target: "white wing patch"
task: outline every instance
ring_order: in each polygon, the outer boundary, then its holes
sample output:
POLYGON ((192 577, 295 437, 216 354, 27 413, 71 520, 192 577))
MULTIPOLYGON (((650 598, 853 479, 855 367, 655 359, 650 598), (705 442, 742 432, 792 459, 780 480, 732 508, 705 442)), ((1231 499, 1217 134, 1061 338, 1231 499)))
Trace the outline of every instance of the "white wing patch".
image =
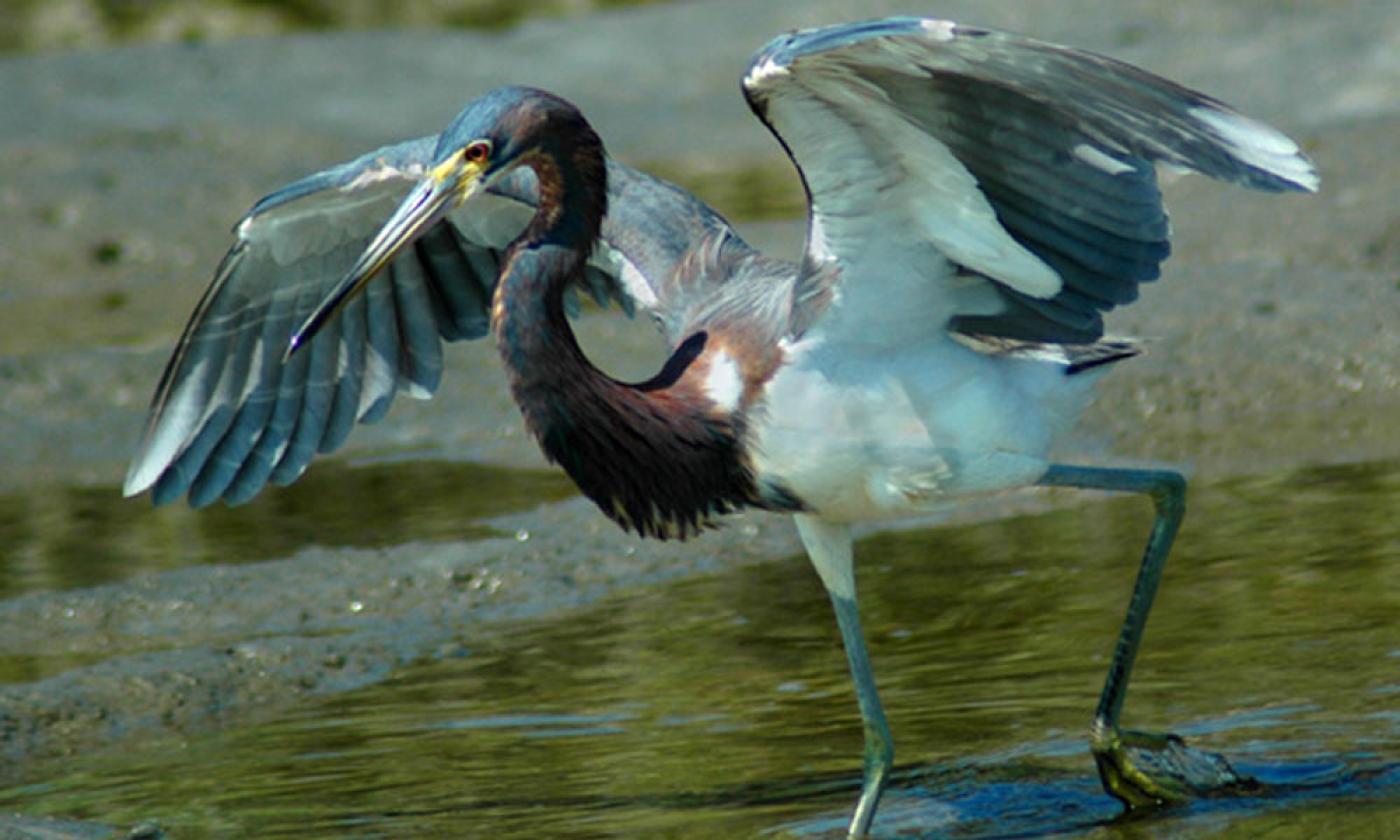
POLYGON ((1079 159, 1098 169, 1111 175, 1134 171, 1132 166, 1108 154, 1096 147, 1080 143, 1073 148, 1073 154, 1079 159))
POLYGON ((788 68, 770 57, 759 65, 754 66, 744 78, 742 82, 744 87, 752 89, 759 87, 762 83, 776 77, 785 76, 789 74, 788 68))
POLYGON ((808 232, 807 251, 818 264, 827 264, 837 260, 837 256, 833 251, 828 240, 820 215, 813 214, 809 222, 808 232))
POLYGON ((338 188, 343 192, 359 190, 384 181, 396 181, 418 180, 426 174, 427 168, 421 164, 412 164, 405 168, 400 169, 389 165, 380 159, 377 166, 364 169, 352 181, 338 188))
POLYGON ((147 456, 133 461, 123 485, 123 495, 129 497, 140 493, 154 485, 169 463, 173 462, 184 448, 186 440, 199 425, 205 422, 210 411, 205 407, 208 395, 197 390, 195 383, 204 382, 211 361, 206 357, 198 360, 194 367, 172 394, 165 410, 166 421, 155 429, 153 437, 142 444, 147 456))
POLYGON ((920 26, 932 39, 942 42, 952 41, 955 36, 955 29, 956 25, 953 21, 936 19, 923 19, 920 26))
POLYGON ((744 387, 743 381, 738 364, 730 354, 722 349, 711 356, 709 369, 704 381, 705 394, 724 411, 731 412, 737 409, 744 387))
POLYGON ((1288 180, 1310 192, 1316 192, 1320 183, 1319 176, 1310 161, 1300 154, 1298 145, 1285 135, 1269 126, 1239 114, 1199 107, 1190 109, 1191 116, 1209 126, 1239 159, 1250 165, 1288 180))

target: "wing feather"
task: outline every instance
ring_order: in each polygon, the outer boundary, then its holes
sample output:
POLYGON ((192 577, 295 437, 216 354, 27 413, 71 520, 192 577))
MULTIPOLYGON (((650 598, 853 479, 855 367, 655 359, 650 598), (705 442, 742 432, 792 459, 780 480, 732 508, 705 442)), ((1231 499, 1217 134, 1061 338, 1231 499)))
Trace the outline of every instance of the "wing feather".
POLYGON ((869 303, 848 319, 869 321, 890 296, 860 289, 898 272, 944 290, 908 290, 937 329, 973 330, 1007 338, 1070 343, 1092 341, 1102 335, 1102 312, 1137 298, 1137 284, 1156 278, 1170 250, 1167 219, 1153 164, 1172 165, 1257 189, 1315 191, 1319 182, 1311 163, 1286 136, 1218 101, 1116 60, 1031 39, 929 19, 893 18, 788 33, 757 53, 743 82, 750 106, 785 146, 803 176, 810 203, 807 251, 800 285, 839 283, 842 296, 869 303), (987 312, 985 296, 969 292, 968 275, 986 277, 999 302, 987 312))
POLYGON ((334 376, 334 389, 328 417, 316 449, 322 453, 333 451, 343 444, 350 433, 360 410, 362 389, 364 384, 365 328, 367 298, 361 294, 345 304, 338 320, 340 328, 336 337, 336 353, 337 363, 334 376))
MULTIPOLYGON (((307 369, 311 363, 311 352, 297 354, 287 362, 280 373, 274 406, 252 451, 242 464, 225 494, 232 504, 238 504, 252 498, 269 481, 290 443, 302 408, 305 389, 297 383, 305 383, 307 369)), ((299 302, 292 311, 299 311, 301 306, 299 302)), ((301 294, 305 296, 307 289, 302 289, 301 294)))
POLYGON ((450 226, 440 226, 422 236, 413 246, 423 271, 436 295, 438 328, 443 339, 454 341, 482 338, 489 330, 489 307, 498 271, 499 256, 496 252, 472 246, 463 239, 460 244, 450 226))
POLYGON ((438 321, 433 311, 429 288, 421 266, 418 261, 404 260, 389 267, 391 285, 395 296, 394 310, 403 347, 406 384, 410 394, 417 398, 426 398, 435 392, 440 382, 443 369, 442 347, 438 337, 421 326, 438 321))
POLYGON ((405 377, 410 369, 400 363, 398 321, 391 276, 383 279, 390 282, 371 283, 365 290, 366 338, 365 382, 372 384, 362 396, 358 421, 369 423, 381 419, 387 412, 401 377, 400 370, 405 377))
MULTIPOLYGON (((280 460, 270 477, 271 482, 284 487, 300 476, 316 453, 330 412, 331 401, 334 393, 337 355, 334 334, 324 334, 317 336, 306 350, 296 355, 308 356, 304 380, 289 379, 283 387, 298 390, 301 395, 301 407, 296 424, 280 460)), ((317 299, 309 306, 314 306, 319 300, 314 289, 312 296, 317 299)))
MULTIPOLYGON (((151 488, 157 504, 188 494, 192 504, 247 501, 269 483, 284 485, 298 478, 315 455, 339 448, 358 422, 373 422, 386 415, 398 391, 423 399, 436 391, 443 371, 442 341, 480 338, 489 331, 489 311, 503 251, 534 214, 536 182, 529 169, 515 172, 422 235, 300 353, 283 363, 282 354, 292 331, 336 283, 430 163, 437 139, 429 137, 386 147, 281 188, 257 203, 235 229, 237 238, 183 332, 153 399, 142 442, 128 473, 124 491, 129 495, 151 488)), ((629 314, 639 310, 652 314, 673 344, 680 340, 686 312, 727 275, 723 272, 681 283, 671 276, 693 250, 718 235, 736 255, 753 253, 720 216, 685 191, 615 162, 609 162, 610 211, 582 289, 600 303, 616 302, 629 314)))

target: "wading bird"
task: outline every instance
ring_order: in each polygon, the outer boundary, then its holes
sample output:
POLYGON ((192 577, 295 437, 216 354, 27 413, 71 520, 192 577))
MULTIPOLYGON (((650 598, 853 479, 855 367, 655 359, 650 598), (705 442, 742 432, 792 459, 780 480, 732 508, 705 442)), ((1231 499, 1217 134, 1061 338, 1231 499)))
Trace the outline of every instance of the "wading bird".
POLYGON ((783 34, 758 52, 741 83, 749 104, 794 159, 810 201, 805 252, 797 264, 760 255, 693 195, 614 161, 576 107, 544 91, 508 86, 470 103, 440 135, 386 147, 273 192, 250 210, 166 368, 124 490, 164 502, 187 493, 192 504, 247 500, 268 484, 294 481, 315 453, 336 449, 354 424, 380 419, 397 391, 425 398, 439 385, 442 341, 493 336, 526 424, 543 449, 611 519, 645 537, 684 537, 740 507, 789 512, 834 605, 865 729, 864 780, 848 833, 865 835, 892 764, 893 744, 875 686, 857 611, 850 523, 915 513, 951 499, 1038 484, 1148 494, 1157 514, 1090 733, 1104 788, 1133 808, 1242 784, 1223 758, 1187 748, 1179 739, 1119 729, 1126 687, 1154 593, 1183 511, 1185 482, 1176 472, 1053 464, 1049 449, 1077 417, 1098 374, 1138 351, 1132 341, 1104 339, 1101 313, 1132 300, 1168 254, 1168 228, 1153 164, 1162 164, 1263 190, 1316 190, 1317 173, 1290 139, 1211 98, 1108 57, 936 19, 892 18, 783 34), (655 318, 672 351, 659 372, 643 383, 620 383, 591 365, 571 333, 566 303, 578 288, 655 318))

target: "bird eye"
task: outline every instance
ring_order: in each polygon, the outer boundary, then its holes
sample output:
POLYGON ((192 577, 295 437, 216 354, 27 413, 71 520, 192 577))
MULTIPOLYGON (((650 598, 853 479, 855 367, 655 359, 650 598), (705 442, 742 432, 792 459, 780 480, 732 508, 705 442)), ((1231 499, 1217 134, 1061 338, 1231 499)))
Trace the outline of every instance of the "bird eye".
POLYGON ((482 163, 488 158, 490 151, 490 145, 485 142, 475 142, 465 148, 462 153, 464 161, 470 163, 482 163))

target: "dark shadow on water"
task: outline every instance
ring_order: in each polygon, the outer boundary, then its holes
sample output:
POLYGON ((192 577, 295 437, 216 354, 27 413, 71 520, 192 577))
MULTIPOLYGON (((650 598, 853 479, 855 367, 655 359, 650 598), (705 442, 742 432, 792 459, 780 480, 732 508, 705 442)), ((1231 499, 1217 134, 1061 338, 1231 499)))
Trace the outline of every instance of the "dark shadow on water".
MULTIPOLYGON (((1385 837, 1400 820, 1400 517, 1400 466, 1364 464, 1199 484, 1158 598, 1124 713, 1127 727, 1176 731, 1201 748, 1221 753, 1268 784, 1263 793, 1126 816, 1100 789, 1084 737, 1152 512, 1142 499, 1104 497, 1071 509, 972 526, 882 534, 859 543, 861 598, 874 664, 899 751, 900 772, 881 809, 876 836, 927 837, 1385 837)), ((793 557, 616 596, 589 608, 460 640, 468 654, 418 663, 367 689, 323 698, 268 723, 88 761, 0 795, 0 810, 99 818, 118 825, 157 817, 178 837, 334 837, 649 838, 840 837, 859 782, 861 731, 829 605, 805 558, 793 557)))
POLYGON ((395 461, 353 467, 333 460, 318 464, 290 487, 267 491, 245 506, 191 510, 183 501, 156 509, 144 498, 124 499, 116 489, 44 485, 0 496, 0 599, 38 590, 58 590, 97 585, 147 572, 202 563, 244 563, 284 557, 310 545, 336 547, 397 545, 408 542, 486 537, 494 533, 480 521, 572 496, 577 492, 560 472, 545 470, 511 470, 447 461, 395 461))

